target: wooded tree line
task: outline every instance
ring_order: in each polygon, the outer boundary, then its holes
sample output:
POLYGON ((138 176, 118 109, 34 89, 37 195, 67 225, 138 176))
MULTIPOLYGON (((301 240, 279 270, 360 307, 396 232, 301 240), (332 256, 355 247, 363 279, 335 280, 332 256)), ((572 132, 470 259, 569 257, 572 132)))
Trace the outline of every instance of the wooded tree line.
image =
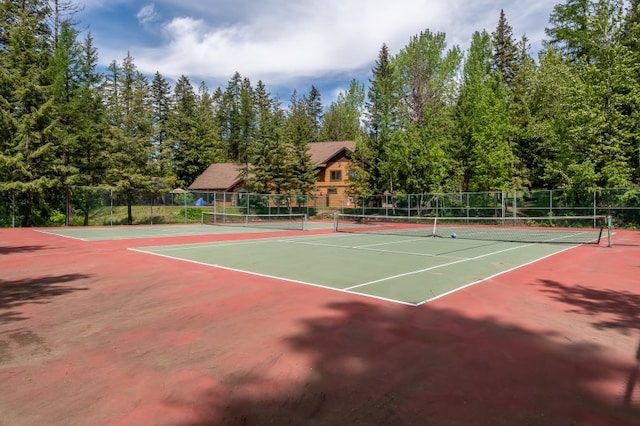
POLYGON ((308 143, 329 140, 356 140, 356 150, 351 161, 351 191, 353 195, 516 189, 625 187, 637 185, 640 179, 640 14, 639 0, 569 0, 555 7, 549 19, 545 49, 534 59, 525 35, 516 39, 504 13, 499 14, 494 32, 475 31, 467 50, 448 45, 445 34, 426 30, 411 38, 406 46, 393 56, 383 44, 366 85, 353 79, 348 90, 325 107, 315 85, 303 96, 294 91, 286 106, 259 81, 255 84, 237 72, 224 88, 209 89, 203 82, 195 86, 184 74, 172 85, 158 71, 152 78, 140 73, 131 54, 100 71, 92 35, 80 33, 71 5, 54 0, 3 0, 0 6, 0 198, 16 205, 23 225, 44 224, 55 211, 63 211, 72 191, 79 186, 107 186, 130 203, 139 192, 162 193, 176 187, 186 187, 212 162, 235 162, 241 165, 250 191, 262 193, 308 193, 314 189, 315 172, 308 153, 308 143))

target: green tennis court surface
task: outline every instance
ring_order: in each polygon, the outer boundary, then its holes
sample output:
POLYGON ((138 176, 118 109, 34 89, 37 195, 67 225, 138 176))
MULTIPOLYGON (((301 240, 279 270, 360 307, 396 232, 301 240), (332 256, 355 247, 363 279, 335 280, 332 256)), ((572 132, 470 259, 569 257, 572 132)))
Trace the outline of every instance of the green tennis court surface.
POLYGON ((408 304, 417 305, 493 276, 567 249, 574 246, 553 244, 500 242, 371 234, 327 234, 323 235, 170 246, 133 249, 142 252, 256 275, 265 276, 408 304))
MULTIPOLYGON (((239 226, 223 226, 194 224, 195 225, 155 225, 133 226, 87 227, 73 227, 41 229, 40 232, 71 238, 88 241, 127 239, 198 235, 217 234, 241 234, 261 232, 277 232, 281 229, 260 227, 259 225, 239 226)), ((334 225, 330 223, 309 223, 305 226, 310 230, 319 229, 329 229, 334 225)))

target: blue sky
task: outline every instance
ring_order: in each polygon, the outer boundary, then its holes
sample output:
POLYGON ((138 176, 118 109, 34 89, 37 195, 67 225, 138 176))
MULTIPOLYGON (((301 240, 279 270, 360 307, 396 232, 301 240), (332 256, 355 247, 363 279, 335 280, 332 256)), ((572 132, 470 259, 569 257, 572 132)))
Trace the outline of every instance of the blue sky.
POLYGON ((355 78, 367 87, 369 76, 382 44, 386 43, 392 55, 397 53, 420 31, 444 32, 450 45, 457 45, 466 52, 473 31, 494 31, 502 8, 517 39, 524 33, 530 39, 533 54, 540 49, 549 15, 559 0, 240 0, 161 0, 151 1, 129 0, 72 0, 84 8, 76 17, 82 29, 90 30, 99 51, 101 65, 106 66, 115 59, 119 64, 129 51, 141 73, 151 76, 158 70, 170 82, 185 74, 196 87, 203 80, 211 90, 225 86, 236 71, 250 79, 253 85, 262 80, 271 94, 286 102, 295 88, 300 96, 307 94, 313 84, 319 89, 325 107, 355 78))

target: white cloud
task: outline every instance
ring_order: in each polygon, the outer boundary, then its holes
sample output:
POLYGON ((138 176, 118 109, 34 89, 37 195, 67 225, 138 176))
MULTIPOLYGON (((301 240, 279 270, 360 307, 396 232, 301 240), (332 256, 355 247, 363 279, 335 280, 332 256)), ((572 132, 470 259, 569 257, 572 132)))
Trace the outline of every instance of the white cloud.
POLYGON ((138 12, 136 16, 138 20, 143 26, 147 26, 151 24, 159 18, 158 14, 155 12, 155 8, 154 4, 148 4, 141 8, 138 12))
MULTIPOLYGON (((535 3, 528 0, 482 0, 471 2, 467 0, 252 0, 181 1, 155 0, 165 16, 171 10, 175 15, 161 24, 163 39, 152 45, 99 47, 105 60, 124 57, 129 49, 140 71, 150 74, 158 71, 173 80, 181 75, 212 81, 226 81, 237 71, 255 81, 262 79, 267 85, 287 83, 300 78, 321 78, 331 74, 343 74, 371 67, 383 43, 388 45, 393 55, 403 48, 412 36, 426 29, 445 32, 449 42, 466 50, 471 34, 477 30, 494 31, 502 7, 517 39, 526 32, 534 47, 538 46, 550 12, 557 0, 541 0, 535 3)), ((150 4, 141 8, 137 15, 140 22, 146 23, 158 17, 154 6, 150 4)))

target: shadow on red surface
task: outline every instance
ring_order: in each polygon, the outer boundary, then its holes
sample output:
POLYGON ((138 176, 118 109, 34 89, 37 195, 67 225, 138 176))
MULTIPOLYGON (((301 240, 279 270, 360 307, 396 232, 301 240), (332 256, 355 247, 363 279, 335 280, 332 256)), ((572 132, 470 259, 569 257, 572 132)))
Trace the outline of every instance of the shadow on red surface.
MULTIPOLYGON (((263 391, 259 397, 240 397, 245 391, 254 388, 264 389, 270 379, 258 369, 235 373, 226 379, 227 393, 213 391, 194 398, 201 409, 195 424, 252 425, 470 425, 636 425, 640 416, 640 406, 633 406, 633 389, 627 380, 630 366, 606 360, 597 344, 561 342, 555 334, 534 332, 489 318, 479 320, 467 318, 453 311, 429 308, 383 307, 366 303, 332 303, 328 315, 304 319, 302 333, 283 337, 293 352, 305 354, 313 360, 307 376, 285 384, 278 383, 272 392, 263 391), (617 396, 602 394, 600 384, 612 381, 619 384, 617 396)), ((279 354, 266 355, 265 361, 269 366, 283 362, 279 354)))

